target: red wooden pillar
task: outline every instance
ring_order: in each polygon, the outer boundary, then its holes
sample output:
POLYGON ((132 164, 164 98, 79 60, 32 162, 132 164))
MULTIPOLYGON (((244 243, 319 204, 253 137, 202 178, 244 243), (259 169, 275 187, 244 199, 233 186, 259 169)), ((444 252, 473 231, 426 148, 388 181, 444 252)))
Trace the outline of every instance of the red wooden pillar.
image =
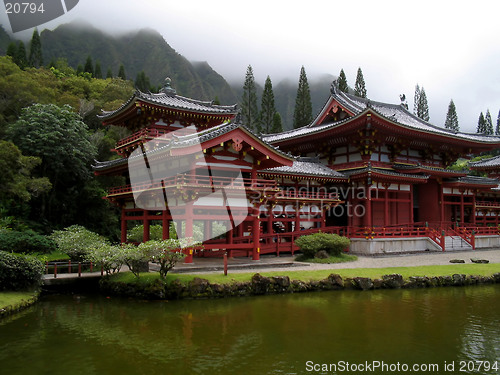
POLYGON ((472 223, 475 227, 476 223, 476 191, 473 191, 473 195, 472 210, 472 223))
POLYGON ((410 201, 409 205, 410 219, 410 224, 414 225, 414 208, 413 210, 414 204, 414 199, 413 190, 414 186, 412 185, 410 185, 410 201))
POLYGON ((300 225, 300 210, 301 208, 298 200, 297 199, 295 206, 295 221, 294 230, 295 232, 299 232, 301 230, 300 225))
MULTIPOLYGON (((188 238, 193 237, 193 201, 190 201, 186 203, 185 215, 185 226, 184 237, 188 238)), ((185 259, 185 263, 192 263, 193 261, 193 249, 188 247, 187 251, 187 255, 185 259)))
POLYGON ((384 226, 386 226, 390 225, 390 221, 389 204, 389 192, 388 187, 389 189, 389 184, 387 183, 383 184, 383 185, 385 189, 384 204, 384 226))
POLYGON ((444 221, 445 221, 445 206, 444 197, 443 186, 440 182, 438 185, 439 191, 440 213, 440 226, 442 226, 444 221))
POLYGON ((258 208, 255 208, 253 219, 252 238, 253 245, 252 260, 260 260, 260 227, 259 212, 258 208))
MULTIPOLYGON (((268 234, 270 235, 274 233, 273 226, 273 222, 272 205, 270 204, 268 205, 267 218, 268 234)), ((273 241, 271 240, 273 240, 272 236, 269 236, 268 239, 268 243, 273 241)))
MULTIPOLYGON (((233 236, 234 230, 231 226, 232 229, 228 230, 226 236, 226 243, 229 245, 233 244, 234 242, 233 236)), ((228 249, 226 254, 228 254, 231 259, 233 257, 232 252, 233 254, 233 249, 232 251, 231 246, 228 246, 228 249)))
POLYGON ((170 225, 170 221, 168 218, 168 214, 167 210, 164 210, 162 213, 162 238, 163 240, 168 239, 170 235, 169 231, 170 225))
POLYGON ((143 210, 143 242, 146 242, 150 240, 150 222, 148 218, 148 212, 147 210, 143 210))
POLYGON ((127 241, 127 227, 126 212, 124 208, 122 208, 121 219, 121 243, 126 243, 127 241))
POLYGON ((372 214, 371 195, 370 184, 365 184, 367 190, 366 193, 366 209, 365 216, 366 214, 365 221, 365 226, 369 228, 373 228, 372 221, 372 214))
POLYGON ((465 221, 464 214, 464 190, 461 191, 460 202, 460 209, 461 221, 460 219, 461 225, 463 225, 465 221))

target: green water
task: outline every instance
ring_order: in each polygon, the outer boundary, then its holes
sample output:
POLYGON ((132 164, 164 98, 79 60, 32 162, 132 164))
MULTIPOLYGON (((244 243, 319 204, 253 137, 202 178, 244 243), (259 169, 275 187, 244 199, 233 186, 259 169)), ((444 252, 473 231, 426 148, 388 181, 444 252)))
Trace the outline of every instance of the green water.
POLYGON ((152 302, 93 296, 45 296, 38 304, 21 314, 0 323, 0 374, 318 374, 407 373, 393 366, 434 364, 440 367, 412 373, 457 374, 499 374, 500 370, 485 371, 483 366, 500 366, 500 285, 479 287, 373 291, 369 292, 345 291, 216 300, 152 302), (386 364, 384 371, 373 367, 364 372, 351 366, 372 363, 386 364), (321 364, 343 364, 343 370, 321 372, 321 364), (486 361, 480 370, 476 361, 486 361))

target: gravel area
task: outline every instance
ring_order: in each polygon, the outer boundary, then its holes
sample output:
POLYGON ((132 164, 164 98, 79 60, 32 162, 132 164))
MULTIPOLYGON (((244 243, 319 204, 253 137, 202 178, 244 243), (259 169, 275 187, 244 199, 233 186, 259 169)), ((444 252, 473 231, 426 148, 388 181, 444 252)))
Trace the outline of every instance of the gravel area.
MULTIPOLYGON (((451 264, 449 260, 456 259, 462 259, 467 263, 471 263, 471 258, 487 259, 491 263, 498 263, 500 273, 500 249, 493 250, 460 251, 450 252, 430 252, 415 254, 406 254, 375 256, 358 256, 358 260, 352 262, 332 264, 305 264, 298 262, 294 262, 294 257, 290 256, 282 256, 278 257, 270 256, 263 256, 260 261, 253 261, 247 258, 238 258, 229 261, 230 273, 243 272, 255 272, 287 270, 307 270, 336 269, 361 268, 405 267, 413 266, 434 265, 444 265, 451 264), (239 269, 230 266, 245 265, 246 267, 239 269), (255 264, 255 268, 250 266, 255 264)), ((191 273, 198 273, 220 272, 220 269, 211 271, 210 267, 222 267, 222 259, 195 259, 195 263, 191 266, 183 265, 177 267, 182 268, 197 267, 191 273)))

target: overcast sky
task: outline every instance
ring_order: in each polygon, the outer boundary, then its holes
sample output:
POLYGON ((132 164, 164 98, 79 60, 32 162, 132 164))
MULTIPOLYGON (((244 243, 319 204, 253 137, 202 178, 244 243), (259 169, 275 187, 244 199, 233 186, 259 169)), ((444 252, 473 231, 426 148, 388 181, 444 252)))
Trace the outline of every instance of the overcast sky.
MULTIPOLYGON (((264 0, 231 1, 227 0, 147 0, 135 1, 113 0, 81 0, 74 9, 54 22, 40 26, 39 30, 77 19, 83 19, 107 31, 117 32, 146 27, 156 29, 177 52, 194 61, 206 61, 219 73, 230 81, 243 81, 247 66, 252 65, 257 83, 262 85, 269 74, 275 86, 284 77, 297 82, 302 64, 310 81, 325 73, 337 75, 343 67, 350 85, 354 86, 358 66, 362 68, 369 99, 399 104, 399 95, 405 93, 412 111, 414 90, 417 83, 425 88, 430 110, 430 122, 443 127, 450 98, 455 100, 461 131, 475 132, 479 113, 489 109, 495 125, 500 108, 500 4, 498 0, 472 2, 435 0, 404 1, 364 0, 349 1, 323 0, 296 1, 264 0)), ((0 6, 0 19, 6 30, 10 31, 3 2, 0 6)))

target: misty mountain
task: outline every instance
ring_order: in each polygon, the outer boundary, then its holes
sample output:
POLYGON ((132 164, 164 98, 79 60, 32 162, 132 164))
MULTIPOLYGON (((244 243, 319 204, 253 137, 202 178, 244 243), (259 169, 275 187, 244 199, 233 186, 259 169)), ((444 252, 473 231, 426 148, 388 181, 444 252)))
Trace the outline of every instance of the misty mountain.
MULTIPOLYGON (((244 74, 239 82, 229 85, 222 75, 212 69, 207 61, 191 62, 175 51, 157 31, 150 29, 144 29, 117 36, 112 36, 82 21, 59 25, 55 30, 43 30, 40 35, 42 46, 43 58, 46 64, 53 60, 65 58, 70 66, 76 69, 78 65, 84 65, 89 55, 94 63, 99 60, 103 76, 110 67, 114 76, 118 75, 119 65, 124 64, 127 79, 135 80, 137 73, 143 70, 150 79, 150 83, 154 86, 162 85, 166 77, 172 78, 172 85, 180 95, 201 100, 213 100, 218 98, 221 104, 237 104, 242 96, 243 90, 244 74)), ((291 129, 293 125, 293 117, 299 76, 298 71, 296 79, 290 78, 277 82, 272 81, 276 108, 282 117, 284 129, 291 129)), ((328 98, 331 82, 337 78, 329 74, 309 80, 314 118, 328 98)), ((8 44, 13 40, 0 26, 0 54, 4 54, 8 44)), ((259 108, 265 82, 255 82, 259 108)), ((29 41, 25 45, 29 49, 29 41)))
POLYGON ((190 62, 171 47, 158 32, 150 29, 144 29, 119 36, 112 36, 101 31, 91 25, 81 22, 60 25, 53 31, 45 30, 40 34, 44 61, 48 62, 61 58, 65 58, 70 66, 76 68, 79 64, 84 65, 87 57, 91 56, 93 62, 99 61, 104 76, 110 67, 116 77, 120 64, 124 65, 127 79, 135 80, 137 73, 143 70, 150 79, 151 84, 155 86, 162 85, 166 77, 171 77, 172 85, 180 95, 202 100, 214 100, 217 96, 222 104, 233 104, 238 100, 225 79, 211 68, 207 62, 195 63, 190 62))

